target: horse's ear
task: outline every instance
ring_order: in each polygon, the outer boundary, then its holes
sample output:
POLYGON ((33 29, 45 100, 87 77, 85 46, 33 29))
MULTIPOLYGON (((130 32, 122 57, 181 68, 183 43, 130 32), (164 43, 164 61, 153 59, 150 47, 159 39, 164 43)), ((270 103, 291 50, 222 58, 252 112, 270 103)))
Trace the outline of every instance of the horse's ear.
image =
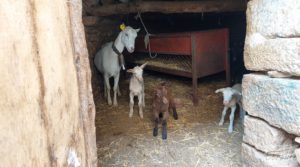
POLYGON ((132 69, 128 69, 127 72, 130 73, 134 73, 134 70, 132 69))
POLYGON ((147 64, 148 62, 145 63, 140 66, 140 68, 144 69, 144 68, 147 64))
POLYGON ((222 89, 218 89, 214 92, 216 93, 223 92, 224 88, 220 88, 222 89))
POLYGON ((138 33, 140 30, 140 28, 134 30, 138 33))

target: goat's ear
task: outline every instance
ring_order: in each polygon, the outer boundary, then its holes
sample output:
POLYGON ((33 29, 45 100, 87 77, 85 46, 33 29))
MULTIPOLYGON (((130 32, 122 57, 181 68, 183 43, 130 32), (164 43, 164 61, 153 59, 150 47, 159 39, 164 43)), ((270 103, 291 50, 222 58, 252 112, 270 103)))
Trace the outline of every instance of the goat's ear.
POLYGON ((144 68, 147 64, 148 62, 145 63, 140 66, 140 68, 144 69, 144 68))
POLYGON ((134 30, 138 33, 140 30, 140 28, 134 30))
POLYGON ((223 92, 224 88, 220 88, 222 89, 218 89, 214 92, 217 93, 223 92))
POLYGON ((134 70, 132 69, 128 69, 127 72, 130 73, 134 73, 134 70))

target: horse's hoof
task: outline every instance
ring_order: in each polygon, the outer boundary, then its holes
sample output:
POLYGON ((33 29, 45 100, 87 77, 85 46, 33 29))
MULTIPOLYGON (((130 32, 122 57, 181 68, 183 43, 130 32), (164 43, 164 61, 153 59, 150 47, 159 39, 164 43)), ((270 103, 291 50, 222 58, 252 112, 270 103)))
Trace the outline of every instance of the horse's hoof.
POLYGON ((153 136, 157 136, 158 134, 158 130, 159 129, 155 128, 153 130, 153 136))
POLYGON ((219 126, 222 126, 224 124, 221 122, 219 122, 219 126))
POLYGON ((233 131, 232 127, 231 129, 230 127, 228 130, 228 133, 232 133, 233 131))
POLYGON ((109 103, 107 104, 112 105, 112 102, 110 101, 107 102, 109 103))

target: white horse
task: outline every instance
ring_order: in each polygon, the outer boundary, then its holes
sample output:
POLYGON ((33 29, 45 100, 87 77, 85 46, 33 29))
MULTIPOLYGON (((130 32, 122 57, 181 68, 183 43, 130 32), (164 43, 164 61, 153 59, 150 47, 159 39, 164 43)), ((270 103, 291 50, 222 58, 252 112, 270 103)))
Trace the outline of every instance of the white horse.
MULTIPOLYGON (((123 30, 121 31, 115 41, 104 44, 101 49, 97 52, 95 56, 94 63, 97 69, 103 74, 104 80, 104 96, 107 97, 108 103, 110 105, 112 104, 111 95, 110 97, 110 92, 111 86, 110 88, 109 78, 114 77, 114 88, 113 86, 114 94, 114 98, 113 105, 117 107, 117 101, 116 94, 120 95, 120 91, 118 85, 120 73, 120 71, 123 61, 121 60, 123 57, 122 53, 125 47, 130 53, 134 52, 135 40, 140 29, 133 29, 132 27, 128 26, 123 30)), ((125 70, 124 65, 123 68, 125 70)))

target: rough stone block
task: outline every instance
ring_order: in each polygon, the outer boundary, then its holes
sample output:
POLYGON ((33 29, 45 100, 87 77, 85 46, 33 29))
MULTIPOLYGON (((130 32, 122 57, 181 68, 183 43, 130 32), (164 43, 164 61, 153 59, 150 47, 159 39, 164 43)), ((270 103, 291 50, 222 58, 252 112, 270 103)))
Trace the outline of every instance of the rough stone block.
POLYGON ((300 149, 296 149, 295 152, 298 163, 300 164, 300 149))
POLYGON ((300 135, 300 80, 283 78, 271 78, 267 76, 258 74, 248 74, 243 77, 242 91, 243 97, 243 106, 245 110, 250 115, 261 118, 265 120, 271 125, 282 129, 289 133, 294 134, 298 136, 300 135))
POLYGON ((243 143, 242 146, 242 156, 243 166, 246 167, 297 167, 299 166, 297 161, 295 157, 285 158, 280 157, 276 156, 272 156, 267 154, 265 154, 257 150, 251 146, 247 144, 243 143))
POLYGON ((253 0, 248 2, 247 9, 247 33, 259 33, 263 36, 267 36, 271 38, 280 37, 300 37, 300 1, 298 0, 253 0))
POLYGON ((293 157, 294 155, 294 150, 298 148, 298 145, 293 141, 293 137, 285 132, 277 128, 271 126, 267 123, 264 121, 250 116, 246 116, 244 122, 244 131, 243 140, 244 142, 253 146, 258 150, 271 155, 275 155, 283 157, 293 157))
POLYGON ((300 76, 300 54, 299 50, 300 46, 300 38, 284 38, 268 39, 257 33, 252 34, 247 34, 245 42, 244 53, 244 59, 245 65, 248 70, 259 71, 276 71, 285 72, 296 76, 300 76))

